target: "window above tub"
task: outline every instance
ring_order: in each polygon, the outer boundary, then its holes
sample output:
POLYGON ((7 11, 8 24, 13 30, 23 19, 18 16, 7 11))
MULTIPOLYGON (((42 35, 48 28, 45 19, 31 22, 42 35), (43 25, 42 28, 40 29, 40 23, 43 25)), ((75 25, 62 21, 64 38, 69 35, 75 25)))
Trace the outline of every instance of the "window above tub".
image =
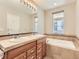
POLYGON ((53 13, 53 33, 56 34, 64 34, 64 11, 61 11, 53 13))

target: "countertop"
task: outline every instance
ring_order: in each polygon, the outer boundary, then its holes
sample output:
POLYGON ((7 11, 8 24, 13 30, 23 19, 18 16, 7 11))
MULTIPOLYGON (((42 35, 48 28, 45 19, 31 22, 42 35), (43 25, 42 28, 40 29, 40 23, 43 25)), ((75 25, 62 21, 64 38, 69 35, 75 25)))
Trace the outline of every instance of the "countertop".
POLYGON ((0 48, 5 52, 18 47, 29 43, 33 41, 39 40, 39 38, 42 38, 46 36, 44 35, 36 34, 38 35, 31 35, 23 37, 15 38, 8 39, 0 41, 0 48))

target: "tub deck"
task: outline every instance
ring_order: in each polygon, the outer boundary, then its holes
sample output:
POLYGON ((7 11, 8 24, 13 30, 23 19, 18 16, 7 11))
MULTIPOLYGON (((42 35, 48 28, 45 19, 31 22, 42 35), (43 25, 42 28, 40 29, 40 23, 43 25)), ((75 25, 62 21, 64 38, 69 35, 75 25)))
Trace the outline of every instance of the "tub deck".
POLYGON ((51 38, 47 38, 47 43, 46 41, 47 44, 57 46, 63 48, 71 49, 76 50, 76 47, 73 41, 62 40, 54 39, 52 40, 51 38))
POLYGON ((52 57, 52 59, 79 59, 79 48, 78 50, 74 42, 72 41, 63 40, 57 39, 47 38, 47 42, 46 40, 47 46, 47 56, 52 57))

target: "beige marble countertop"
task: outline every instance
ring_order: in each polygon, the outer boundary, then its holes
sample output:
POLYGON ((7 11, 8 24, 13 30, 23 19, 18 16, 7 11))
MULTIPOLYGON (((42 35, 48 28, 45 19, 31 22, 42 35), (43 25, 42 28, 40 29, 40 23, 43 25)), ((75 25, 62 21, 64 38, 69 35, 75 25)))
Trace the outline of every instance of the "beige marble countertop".
POLYGON ((45 35, 42 35, 39 34, 35 35, 31 35, 23 37, 15 38, 4 40, 0 41, 0 48, 5 52, 12 49, 20 46, 31 42, 39 39, 40 38, 45 37, 45 35))

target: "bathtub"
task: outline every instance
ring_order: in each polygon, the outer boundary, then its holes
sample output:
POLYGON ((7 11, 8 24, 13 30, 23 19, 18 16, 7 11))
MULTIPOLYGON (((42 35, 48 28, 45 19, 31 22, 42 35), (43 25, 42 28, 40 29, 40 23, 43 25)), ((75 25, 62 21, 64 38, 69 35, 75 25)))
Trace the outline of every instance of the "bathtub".
POLYGON ((52 59, 79 59, 79 52, 76 47, 73 41, 68 41, 64 40, 56 39, 47 38, 46 42, 47 46, 47 56, 52 57, 52 59))

